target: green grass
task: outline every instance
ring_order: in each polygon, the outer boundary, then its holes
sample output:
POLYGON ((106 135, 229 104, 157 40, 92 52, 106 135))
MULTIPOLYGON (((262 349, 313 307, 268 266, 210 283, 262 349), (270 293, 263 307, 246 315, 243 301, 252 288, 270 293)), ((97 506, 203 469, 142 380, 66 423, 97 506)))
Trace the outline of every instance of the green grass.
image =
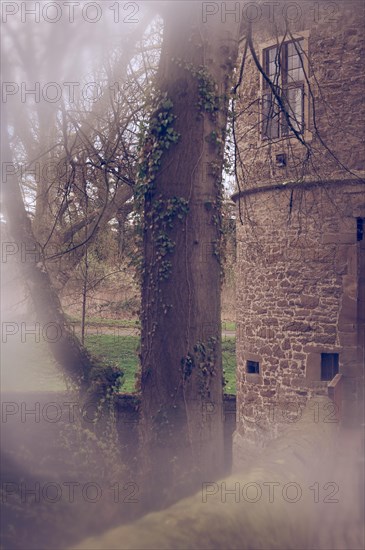
POLYGON ((100 357, 103 361, 115 363, 120 367, 124 374, 123 382, 121 390, 126 393, 130 393, 135 391, 135 375, 137 371, 139 363, 138 352, 140 341, 139 336, 94 335, 90 335, 85 337, 85 345, 91 354, 100 357))
MULTIPOLYGON (((85 338, 85 344, 87 348, 92 354, 97 356, 106 362, 112 362, 118 365, 124 373, 124 377, 121 392, 130 393, 135 391, 136 372, 139 367, 139 361, 138 354, 140 339, 138 336, 95 335, 90 335, 85 338)), ((222 343, 222 351, 224 374, 226 381, 224 392, 236 394, 236 383, 235 379, 236 373, 235 342, 235 338, 230 338, 224 337, 222 343)))
POLYGON ((236 366, 235 343, 235 337, 223 337, 222 342, 222 360, 224 373, 224 377, 226 382, 224 389, 224 393, 231 394, 236 394, 236 366))
POLYGON ((234 332, 236 329, 236 323, 234 322, 226 321, 222 321, 221 326, 222 324, 222 331, 230 331, 234 332))
MULTIPOLYGON (((1 375, 0 379, 3 391, 64 391, 66 387, 64 379, 44 341, 37 343, 30 341, 25 344, 9 341, 2 349, 1 358, 2 362, 1 375)), ((94 334, 85 336, 85 345, 92 355, 100 357, 103 362, 117 364, 124 373, 124 377, 121 391, 127 393, 135 392, 135 376, 139 367, 139 360, 138 356, 140 341, 139 335, 94 334)), ((235 338, 224 336, 222 343, 222 351, 224 375, 227 382, 224 389, 225 393, 236 393, 235 373, 236 369, 235 346, 235 338)))

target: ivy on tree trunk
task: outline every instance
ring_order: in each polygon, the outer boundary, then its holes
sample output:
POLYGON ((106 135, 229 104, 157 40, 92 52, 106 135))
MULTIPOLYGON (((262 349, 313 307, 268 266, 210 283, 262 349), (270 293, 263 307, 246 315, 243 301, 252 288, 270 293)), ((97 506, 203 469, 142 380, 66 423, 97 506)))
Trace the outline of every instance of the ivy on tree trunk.
POLYGON ((138 189, 142 197, 143 227, 141 363, 142 415, 141 429, 145 475, 150 486, 159 487, 184 486, 191 481, 222 474, 223 469, 223 378, 221 348, 221 309, 220 305, 221 271, 220 247, 222 230, 221 224, 222 170, 229 90, 238 48, 238 23, 222 23, 218 15, 202 22, 202 4, 198 2, 174 2, 167 5, 164 14, 165 30, 158 74, 159 101, 153 113, 145 136, 138 189))

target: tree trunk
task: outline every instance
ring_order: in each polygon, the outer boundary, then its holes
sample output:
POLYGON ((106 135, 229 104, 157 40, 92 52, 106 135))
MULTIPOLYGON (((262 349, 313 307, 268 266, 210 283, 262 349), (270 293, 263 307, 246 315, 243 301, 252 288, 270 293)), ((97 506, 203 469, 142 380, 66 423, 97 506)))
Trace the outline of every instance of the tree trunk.
POLYGON ((202 4, 198 2, 173 2, 166 8, 164 37, 159 70, 158 83, 163 99, 151 119, 141 167, 141 177, 144 201, 141 352, 142 370, 142 436, 145 473, 152 488, 186 486, 192 481, 222 474, 223 460, 223 403, 220 301, 221 276, 220 253, 221 221, 221 182, 224 136, 227 119, 227 96, 238 46, 238 23, 222 23, 218 15, 202 22, 202 4))
POLYGON ((83 286, 82 293, 82 305, 81 328, 81 342, 83 346, 85 342, 86 309, 87 303, 88 280, 88 252, 86 249, 84 260, 83 286))
MULTIPOLYGON (((50 350, 66 376, 82 390, 87 389, 89 382, 89 374, 93 364, 87 351, 80 343, 67 322, 58 296, 52 284, 42 256, 41 249, 34 236, 30 220, 25 209, 17 176, 12 173, 3 178, 2 191, 8 232, 13 240, 13 252, 17 254, 20 270, 31 296, 43 337, 49 345, 50 350)), ((8 140, 5 106, 3 110, 2 133, 2 148, 3 166, 7 163, 12 163, 12 157, 8 140)))

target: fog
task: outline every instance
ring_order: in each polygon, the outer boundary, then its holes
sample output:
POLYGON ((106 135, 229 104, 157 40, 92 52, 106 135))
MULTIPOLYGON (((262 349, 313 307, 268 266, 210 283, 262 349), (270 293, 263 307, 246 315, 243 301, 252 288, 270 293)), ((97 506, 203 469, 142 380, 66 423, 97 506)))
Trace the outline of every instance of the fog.
MULTIPOLYGON (((2 329, 1 374, 2 425, 1 436, 2 495, 1 548, 62 548, 92 532, 100 532, 106 527, 136 515, 135 504, 123 504, 124 500, 137 489, 132 463, 127 471, 116 445, 115 423, 110 422, 99 442, 95 441, 92 404, 82 427, 80 423, 85 409, 57 364, 48 346, 57 338, 63 326, 46 326, 35 309, 31 296, 32 292, 21 268, 28 262, 32 265, 38 261, 38 251, 15 237, 9 229, 4 208, 5 194, 2 203, 1 319, 2 329)), ((31 216, 35 216, 37 187, 41 185, 57 190, 57 178, 64 177, 64 159, 67 148, 59 150, 59 141, 64 130, 65 112, 69 115, 66 130, 70 136, 70 148, 73 144, 71 119, 76 126, 86 120, 88 113, 101 113, 109 91, 116 99, 127 79, 123 57, 133 65, 134 46, 144 33, 149 8, 146 4, 101 2, 2 2, 2 111, 6 118, 12 158, 2 151, 2 185, 13 185, 15 176, 21 183, 25 208, 31 216)), ((57 251, 57 243, 43 241, 45 255, 50 256, 57 251)), ((51 236, 49 224, 46 231, 51 236)))
MULTIPOLYGON (((19 243, 9 231, 2 198, 1 322, 2 330, 1 370, 2 427, 1 432, 2 506, 2 550, 147 548, 276 549, 357 550, 364 546, 364 453, 363 426, 342 427, 306 420, 288 428, 288 435, 257 450, 247 446, 245 458, 227 478, 212 480, 203 475, 186 500, 176 503, 184 494, 170 495, 169 509, 160 511, 165 505, 157 494, 155 501, 138 477, 136 420, 132 408, 109 417, 90 403, 81 402, 78 394, 57 364, 48 346, 63 327, 44 326, 35 310, 28 281, 23 279, 22 264, 34 263, 37 252, 19 243), (139 519, 149 511, 157 514, 139 519)), ((2 157, 3 186, 14 176, 20 181, 25 209, 33 221, 37 217, 37 185, 44 182, 42 163, 73 157, 68 148, 76 143, 76 128, 88 126, 87 113, 100 120, 111 91, 118 93, 133 74, 148 66, 149 76, 135 77, 149 82, 157 66, 159 53, 155 51, 161 39, 160 2, 29 2, 2 2, 3 66, 2 108, 6 113, 8 138, 13 158, 2 157), (139 41, 155 28, 148 61, 137 52, 139 41), (60 147, 60 141, 67 133, 66 147, 60 147)), ((54 250, 53 227, 42 226, 44 250, 54 250)), ((48 213, 59 198, 61 184, 52 179, 48 213)), ((141 114, 126 124, 132 149, 136 148, 135 130, 141 114)), ((107 146, 96 138, 92 145, 100 159, 107 146)), ((105 194, 116 191, 117 185, 111 180, 105 194)), ((89 183, 102 194, 92 174, 89 183)), ((140 92, 129 88, 129 100, 140 92)), ((126 118, 134 108, 125 104, 126 118)))

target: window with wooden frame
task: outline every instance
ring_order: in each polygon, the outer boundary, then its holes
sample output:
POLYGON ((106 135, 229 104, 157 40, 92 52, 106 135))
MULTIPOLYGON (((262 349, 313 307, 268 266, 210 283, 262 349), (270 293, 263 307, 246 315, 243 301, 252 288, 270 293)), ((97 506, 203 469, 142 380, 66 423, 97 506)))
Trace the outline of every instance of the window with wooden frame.
POLYGON ((303 56, 303 49, 304 39, 300 38, 294 40, 283 42, 267 48, 263 49, 263 69, 271 84, 262 76, 262 121, 261 134, 263 139, 273 139, 293 135, 293 129, 300 134, 304 134, 305 124, 305 104, 304 100, 305 90, 305 78, 303 56))

